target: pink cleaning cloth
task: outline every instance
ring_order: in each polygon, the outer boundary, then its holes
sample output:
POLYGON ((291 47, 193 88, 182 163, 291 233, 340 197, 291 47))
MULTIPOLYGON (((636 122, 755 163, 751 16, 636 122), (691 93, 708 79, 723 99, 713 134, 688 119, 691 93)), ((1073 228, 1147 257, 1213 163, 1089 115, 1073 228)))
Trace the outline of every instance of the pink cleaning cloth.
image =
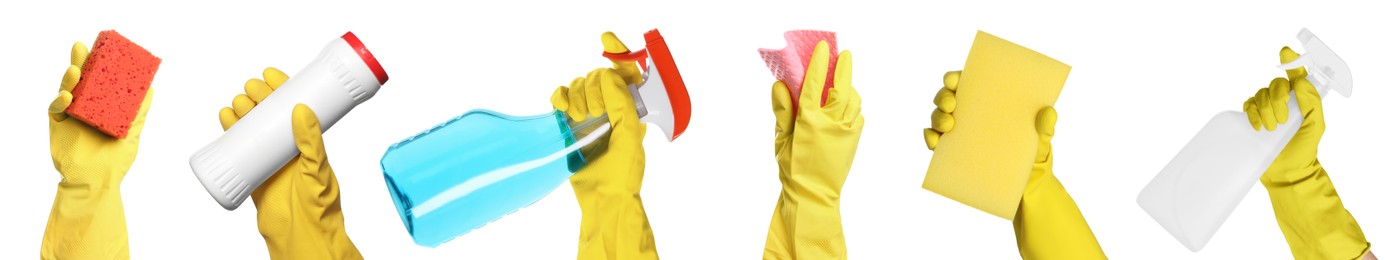
POLYGON ((826 104, 828 91, 833 85, 833 77, 838 56, 835 33, 830 31, 806 30, 785 31, 784 36, 788 45, 782 49, 759 49, 760 54, 776 78, 786 84, 794 98, 793 102, 797 112, 798 98, 801 91, 806 69, 811 59, 816 44, 821 41, 826 41, 830 52, 828 73, 822 95, 820 106, 826 104))

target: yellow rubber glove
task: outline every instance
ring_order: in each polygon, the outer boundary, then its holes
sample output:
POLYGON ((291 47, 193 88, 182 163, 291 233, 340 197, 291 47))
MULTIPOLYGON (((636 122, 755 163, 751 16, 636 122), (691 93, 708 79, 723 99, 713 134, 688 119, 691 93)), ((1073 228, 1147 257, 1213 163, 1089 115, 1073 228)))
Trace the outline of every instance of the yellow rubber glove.
MULTIPOLYGON (((1051 141, 1057 119, 1057 112, 1051 107, 1047 107, 1036 114, 1036 129, 1040 137, 1036 159, 1013 223, 1018 247, 1023 259, 1107 259, 1078 208, 1062 185, 1053 174, 1051 141)), ((944 88, 939 91, 934 100, 938 108, 932 113, 932 128, 924 129, 924 136, 929 150, 935 148, 941 135, 951 131, 955 123, 952 114, 957 104, 955 94, 963 71, 955 71, 944 74, 944 88)))
MULTIPOLYGON (((614 62, 614 68, 597 69, 572 81, 569 87, 559 87, 550 98, 555 109, 562 111, 574 120, 580 122, 603 114, 607 115, 612 127, 609 136, 597 141, 597 146, 605 145, 606 152, 590 162, 569 179, 578 200, 582 213, 578 259, 658 259, 653 234, 645 213, 639 192, 641 188, 645 163, 643 144, 646 128, 639 120, 634 103, 627 86, 627 82, 641 82, 640 68, 634 62, 614 62)), ((629 49, 613 34, 607 31, 601 37, 605 53, 626 53, 629 49)))
POLYGON ((830 89, 826 105, 799 105, 796 118, 792 98, 799 98, 798 104, 820 104, 829 66, 829 44, 820 41, 816 46, 807 69, 800 97, 792 97, 784 83, 777 81, 772 85, 772 107, 776 117, 775 157, 779 166, 779 177, 782 184, 782 190, 773 214, 763 255, 763 259, 846 259, 847 255, 839 208, 840 193, 853 162, 865 118, 860 114, 861 100, 852 84, 852 57, 850 51, 842 51, 838 58, 834 76, 834 87, 830 89))
POLYGON ((132 122, 127 137, 123 139, 115 139, 78 120, 72 119, 64 112, 72 102, 71 90, 81 79, 82 68, 89 54, 87 47, 78 41, 72 48, 70 65, 61 82, 59 95, 49 106, 48 115, 50 130, 50 151, 54 166, 62 176, 43 238, 40 255, 42 259, 129 259, 129 245, 120 189, 121 181, 135 160, 141 133, 153 95, 153 87, 149 89, 136 117, 132 122))
MULTIPOLYGON (((1244 110, 1254 128, 1275 130, 1277 124, 1286 122, 1289 116, 1302 116, 1304 120, 1299 129, 1260 179, 1269 194, 1278 223, 1296 259, 1360 259, 1369 252, 1370 246, 1355 219, 1344 207, 1332 183, 1317 158, 1318 146, 1325 129, 1321 99, 1314 86, 1305 79, 1306 70, 1302 67, 1287 71, 1288 78, 1277 78, 1244 103, 1244 110), (1299 105, 1301 115, 1288 115, 1287 103, 1292 89, 1299 105)), ((1294 60, 1299 55, 1287 47, 1280 50, 1280 59, 1282 63, 1294 60)))
MULTIPOLYGON (((335 175, 327 160, 318 119, 311 109, 305 105, 299 103, 292 112, 292 127, 295 143, 300 153, 256 189, 251 195, 257 210, 259 231, 265 239, 271 259, 364 259, 346 233, 340 205, 339 189, 335 175)), ((289 78, 286 74, 274 68, 268 68, 263 71, 264 80, 252 79, 247 81, 244 88, 246 93, 235 97, 231 106, 220 110, 220 122, 225 131, 289 78)))

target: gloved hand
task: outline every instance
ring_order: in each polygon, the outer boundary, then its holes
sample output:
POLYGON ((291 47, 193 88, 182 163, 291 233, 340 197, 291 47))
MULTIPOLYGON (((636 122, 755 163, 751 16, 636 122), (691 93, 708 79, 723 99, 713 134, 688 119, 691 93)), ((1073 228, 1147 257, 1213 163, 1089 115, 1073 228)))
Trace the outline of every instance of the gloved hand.
MULTIPOLYGON (((257 209, 258 227, 268 247, 271 259, 364 259, 346 234, 341 208, 338 185, 333 171, 327 160, 318 119, 311 109, 305 105, 299 103, 292 112, 292 127, 295 143, 300 153, 257 188, 251 195, 257 209)), ((286 74, 274 68, 268 68, 263 71, 264 80, 256 79, 248 80, 244 87, 246 94, 238 95, 233 99, 232 107, 222 108, 219 116, 223 130, 228 129, 255 106, 289 78, 286 74)))
MULTIPOLYGON (((606 152, 589 163, 569 179, 582 211, 578 259, 658 259, 653 234, 646 217, 640 195, 645 163, 643 144, 646 128, 639 120, 627 83, 641 83, 641 70, 635 62, 613 62, 613 68, 600 68, 573 80, 568 87, 559 87, 551 97, 552 106, 579 122, 605 114, 612 125, 609 135, 596 142, 598 146, 605 145, 606 152)), ((624 53, 630 50, 610 31, 600 36, 606 53, 624 53)))
MULTIPOLYGON (((1051 107, 1047 107, 1037 112, 1035 126, 1039 136, 1039 142, 1037 154, 1033 167, 1013 223, 1019 250, 1023 259, 1107 259, 1078 208, 1062 185, 1053 174, 1051 141, 1057 119, 1057 112, 1051 107)), ((952 113, 957 106, 956 91, 963 71, 954 71, 944 74, 944 88, 940 89, 934 100, 938 108, 932 114, 932 128, 923 130, 928 149, 934 149, 942 135, 952 130, 955 123, 952 113)))
POLYGON ((782 184, 782 191, 773 214, 763 255, 763 259, 846 259, 846 249, 839 208, 840 192, 853 162, 865 118, 860 114, 861 100, 852 84, 852 57, 850 51, 842 51, 838 58, 834 76, 834 87, 830 89, 826 104, 820 101, 828 72, 830 54, 827 42, 820 42, 816 45, 807 69, 800 97, 793 97, 784 83, 777 81, 772 87, 772 107, 776 117, 775 157, 779 166, 779 177, 782 184), (815 104, 798 106, 797 117, 792 101, 797 98, 800 104, 815 104))
MULTIPOLYGON (((1293 254, 1296 259, 1359 259, 1369 252, 1370 246, 1355 219, 1344 207, 1326 172, 1317 160, 1318 146, 1325 129, 1321 99, 1315 87, 1305 79, 1306 71, 1302 67, 1286 71, 1288 78, 1275 78, 1267 88, 1260 89, 1256 95, 1244 102, 1244 109, 1253 127, 1258 130, 1264 129, 1275 130, 1278 124, 1286 122, 1289 116, 1302 116, 1304 120, 1299 129, 1260 179, 1269 193, 1276 218, 1293 254), (1292 98, 1291 89, 1298 102, 1301 115, 1288 115, 1287 101, 1292 98)), ((1284 63, 1297 59, 1299 55, 1287 47, 1280 50, 1280 61, 1284 63)))
POLYGON ((125 139, 115 139, 78 120, 72 119, 64 112, 72 102, 71 90, 81 79, 82 68, 89 54, 87 47, 79 41, 72 46, 71 62, 61 83, 58 97, 49 105, 50 151, 54 166, 62 176, 42 241, 41 259, 129 259, 129 246, 120 188, 121 181, 135 160, 146 114, 153 98, 153 88, 149 89, 137 115, 133 121, 125 139))

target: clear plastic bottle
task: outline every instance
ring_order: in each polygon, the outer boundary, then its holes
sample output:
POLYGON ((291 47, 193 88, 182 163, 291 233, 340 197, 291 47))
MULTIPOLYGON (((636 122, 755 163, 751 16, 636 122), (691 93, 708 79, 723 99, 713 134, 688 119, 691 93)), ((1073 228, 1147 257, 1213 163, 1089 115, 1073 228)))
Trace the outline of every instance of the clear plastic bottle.
MULTIPOLYGON (((577 123, 560 111, 532 116, 513 116, 478 108, 391 146, 381 159, 381 166, 389 189, 401 218, 416 244, 434 247, 538 201, 563 183, 589 161, 602 155, 606 149, 604 140, 610 130, 610 123, 605 114, 577 123)), ((681 79, 664 43, 656 30, 646 34, 646 50, 626 54, 606 55, 610 59, 639 61, 645 68, 643 85, 629 85, 641 123, 657 124, 671 141, 683 132, 688 122, 689 100, 681 79)))
POLYGON ((609 130, 609 125, 597 124, 606 118, 597 118, 576 125, 561 112, 521 117, 507 115, 488 110, 473 110, 414 137, 391 146, 381 163, 389 188, 406 227, 417 243, 427 246, 435 246, 535 202, 566 181, 570 175, 584 166, 587 158, 598 156, 604 148, 580 149, 592 141, 609 130), (596 136, 588 136, 600 125, 604 126, 596 136))

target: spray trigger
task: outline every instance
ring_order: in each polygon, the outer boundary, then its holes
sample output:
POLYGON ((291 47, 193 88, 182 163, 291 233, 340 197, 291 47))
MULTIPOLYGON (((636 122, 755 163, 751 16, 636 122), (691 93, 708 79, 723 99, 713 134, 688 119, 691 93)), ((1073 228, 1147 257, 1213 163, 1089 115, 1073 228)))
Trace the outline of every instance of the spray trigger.
POLYGON ((1303 66, 1308 72, 1306 79, 1316 86, 1321 94, 1332 89, 1344 97, 1350 97, 1352 90, 1352 78, 1351 73, 1345 61, 1325 45, 1322 41, 1306 28, 1301 30, 1296 36, 1302 44, 1304 51, 1298 58, 1285 64, 1279 65, 1279 68, 1288 70, 1303 66))
POLYGON ((603 53, 603 56, 613 61, 638 62, 642 70, 643 82, 638 84, 629 84, 629 88, 636 105, 636 109, 641 123, 651 123, 659 127, 668 139, 672 141, 682 134, 687 127, 690 117, 691 107, 689 97, 681 76, 667 45, 657 29, 645 33, 645 49, 622 53, 603 53))

